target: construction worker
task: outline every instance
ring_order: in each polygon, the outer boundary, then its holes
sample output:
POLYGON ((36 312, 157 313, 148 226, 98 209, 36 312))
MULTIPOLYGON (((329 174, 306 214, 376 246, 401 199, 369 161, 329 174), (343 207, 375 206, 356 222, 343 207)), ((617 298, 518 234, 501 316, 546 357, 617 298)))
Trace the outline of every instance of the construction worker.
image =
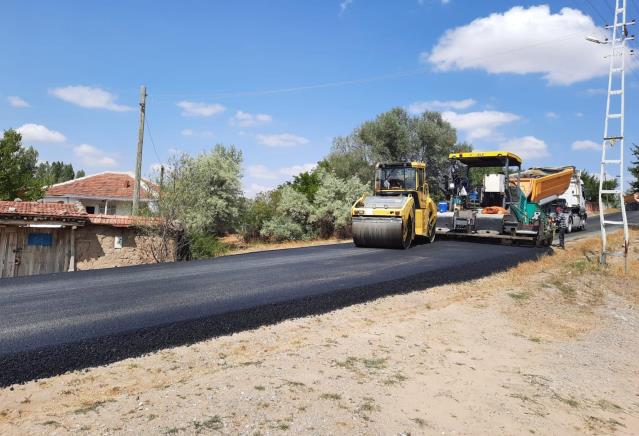
POLYGON ((566 221, 566 217, 564 213, 562 208, 558 206, 556 209, 556 217, 555 219, 559 233, 559 246, 563 249, 565 249, 565 236, 567 225, 566 221))

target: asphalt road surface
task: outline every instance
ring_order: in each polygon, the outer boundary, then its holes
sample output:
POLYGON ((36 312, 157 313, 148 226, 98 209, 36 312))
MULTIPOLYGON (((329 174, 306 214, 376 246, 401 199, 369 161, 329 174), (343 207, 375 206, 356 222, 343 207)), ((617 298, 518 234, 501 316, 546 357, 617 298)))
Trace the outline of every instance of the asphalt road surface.
MULTIPOLYGON (((0 280, 0 386, 115 361, 166 347, 189 343, 294 317, 320 313, 383 296, 484 276, 510 267, 543 254, 546 250, 537 248, 441 240, 431 244, 422 244, 407 250, 356 248, 350 243, 247 254, 202 261, 65 273, 0 280)), ((594 217, 588 224, 588 232, 599 230, 598 223, 594 217)), ((632 219, 639 223, 639 212, 634 212, 632 219)))

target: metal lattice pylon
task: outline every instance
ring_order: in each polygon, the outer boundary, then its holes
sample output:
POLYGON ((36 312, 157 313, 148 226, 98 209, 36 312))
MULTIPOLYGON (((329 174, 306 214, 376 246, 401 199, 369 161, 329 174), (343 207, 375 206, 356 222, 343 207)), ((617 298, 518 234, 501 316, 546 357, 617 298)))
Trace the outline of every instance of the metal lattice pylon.
POLYGON ((627 41, 635 38, 628 34, 628 26, 635 22, 627 22, 626 11, 626 0, 615 0, 614 20, 613 25, 605 27, 612 30, 610 62, 608 90, 600 172, 599 202, 601 233, 601 263, 606 264, 606 256, 616 254, 608 250, 607 241, 607 226, 623 226, 624 240, 623 255, 627 258, 629 239, 628 226, 623 195, 624 183, 624 146, 625 76, 627 41), (618 200, 620 204, 622 220, 620 221, 606 219, 604 214, 605 208, 604 195, 609 199, 618 200), (604 189, 604 183, 612 174, 618 181, 618 186, 613 189, 604 189))

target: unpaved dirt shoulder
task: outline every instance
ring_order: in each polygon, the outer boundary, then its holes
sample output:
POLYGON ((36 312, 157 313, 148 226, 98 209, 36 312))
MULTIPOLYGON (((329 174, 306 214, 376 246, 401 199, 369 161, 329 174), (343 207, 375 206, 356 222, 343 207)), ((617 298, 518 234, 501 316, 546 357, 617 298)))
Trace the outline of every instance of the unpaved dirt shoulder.
POLYGON ((0 391, 0 434, 62 434, 79 433, 192 434, 217 432, 225 434, 432 434, 436 433, 481 434, 637 434, 639 430, 639 316, 638 261, 633 259, 631 276, 619 276, 617 265, 605 271, 587 259, 597 242, 587 241, 573 244, 570 250, 484 279, 381 299, 319 316, 300 319, 153 354, 86 371, 67 374, 0 391))

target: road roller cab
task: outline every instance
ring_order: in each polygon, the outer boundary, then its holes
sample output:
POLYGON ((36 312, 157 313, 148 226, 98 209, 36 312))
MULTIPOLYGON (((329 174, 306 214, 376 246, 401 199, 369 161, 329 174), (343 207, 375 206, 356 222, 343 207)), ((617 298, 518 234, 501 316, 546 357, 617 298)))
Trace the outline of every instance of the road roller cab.
POLYGON ((426 180, 426 167, 424 163, 418 162, 405 162, 403 163, 380 163, 376 165, 375 174, 374 195, 362 197, 356 201, 352 208, 352 226, 354 243, 358 246, 400 248, 408 248, 416 237, 424 237, 427 241, 432 242, 435 236, 436 206, 430 197, 428 184, 426 180))

